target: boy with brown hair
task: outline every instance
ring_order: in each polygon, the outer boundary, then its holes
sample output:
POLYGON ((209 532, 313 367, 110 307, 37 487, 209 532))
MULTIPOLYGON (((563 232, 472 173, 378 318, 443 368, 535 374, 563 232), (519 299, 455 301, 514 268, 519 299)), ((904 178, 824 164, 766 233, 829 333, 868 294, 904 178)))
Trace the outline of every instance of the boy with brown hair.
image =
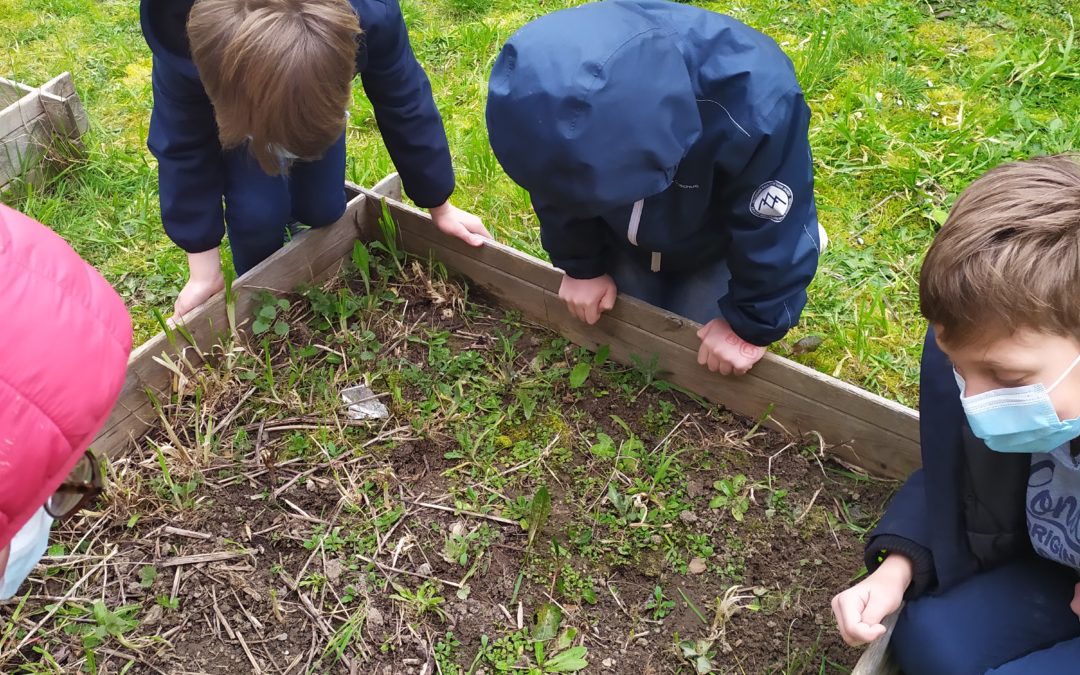
POLYGON ((217 250, 227 227, 237 275, 245 273, 283 245, 288 224, 298 222, 315 228, 332 223, 344 213, 345 141, 352 80, 359 72, 382 135, 407 192, 417 205, 429 209, 437 228, 477 246, 489 235, 478 218, 451 205, 454 177, 446 136, 426 75, 413 54, 397 0, 141 0, 142 32, 153 53, 153 107, 147 144, 158 161, 162 222, 170 238, 188 253, 190 278, 176 301, 176 315, 188 312, 225 286, 217 250))
POLYGON ((904 673, 1074 673, 1080 652, 1080 446, 1080 164, 1075 156, 1056 156, 998 166, 976 181, 961 195, 925 258, 920 280, 921 311, 930 323, 922 360, 920 416, 923 465, 896 494, 866 547, 867 578, 832 599, 833 610, 844 639, 852 646, 869 642, 885 632, 881 621, 905 600, 891 642, 904 673))

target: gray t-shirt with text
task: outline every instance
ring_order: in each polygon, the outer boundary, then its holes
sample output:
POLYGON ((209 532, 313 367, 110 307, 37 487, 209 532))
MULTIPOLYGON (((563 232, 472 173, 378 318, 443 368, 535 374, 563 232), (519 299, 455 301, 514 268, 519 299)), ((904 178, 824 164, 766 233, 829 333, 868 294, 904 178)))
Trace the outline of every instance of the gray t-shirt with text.
POLYGON ((1080 457, 1073 457, 1069 444, 1064 444, 1048 454, 1033 454, 1026 499, 1026 511, 1029 536, 1034 549, 1038 555, 1080 571, 1080 457))

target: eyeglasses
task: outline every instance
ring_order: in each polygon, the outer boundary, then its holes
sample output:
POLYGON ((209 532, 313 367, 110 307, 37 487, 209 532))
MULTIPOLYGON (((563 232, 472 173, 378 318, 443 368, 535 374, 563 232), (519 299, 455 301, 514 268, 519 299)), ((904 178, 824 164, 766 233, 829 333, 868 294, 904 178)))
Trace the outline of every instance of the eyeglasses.
POLYGON ((88 449, 73 468, 67 479, 58 488, 45 504, 45 511, 56 520, 67 518, 93 503, 103 492, 103 483, 99 464, 94 454, 88 449))

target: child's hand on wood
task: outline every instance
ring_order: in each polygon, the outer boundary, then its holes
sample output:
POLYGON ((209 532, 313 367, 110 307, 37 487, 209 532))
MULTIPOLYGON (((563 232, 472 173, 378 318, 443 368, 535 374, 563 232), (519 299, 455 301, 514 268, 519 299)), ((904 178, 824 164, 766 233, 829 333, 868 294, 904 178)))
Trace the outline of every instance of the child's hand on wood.
POLYGON ((845 642, 851 646, 859 646, 871 642, 885 633, 887 629, 882 623, 885 618, 900 608, 904 594, 911 582, 913 571, 913 564, 907 557, 891 553, 877 570, 859 583, 834 597, 831 604, 839 631, 845 642))
POLYGON ((717 318, 704 325, 696 335, 702 340, 698 356, 698 364, 708 367, 710 371, 717 372, 723 375, 743 375, 765 355, 766 348, 751 344, 741 339, 724 319, 717 318))
POLYGON ((179 294, 174 306, 174 313, 173 320, 177 321, 200 305, 225 287, 225 282, 221 267, 219 250, 215 248, 205 252, 188 254, 189 274, 189 279, 179 294))
POLYGON ((435 225, 443 233, 458 238, 472 246, 482 246, 485 239, 492 239, 479 217, 458 208, 447 201, 442 205, 429 210, 435 225))
POLYGON ((590 324, 595 324, 602 313, 613 308, 616 300, 617 290, 615 283, 611 276, 606 274, 599 277, 588 279, 577 279, 564 275, 559 291, 559 298, 565 302, 571 314, 580 320, 590 324))

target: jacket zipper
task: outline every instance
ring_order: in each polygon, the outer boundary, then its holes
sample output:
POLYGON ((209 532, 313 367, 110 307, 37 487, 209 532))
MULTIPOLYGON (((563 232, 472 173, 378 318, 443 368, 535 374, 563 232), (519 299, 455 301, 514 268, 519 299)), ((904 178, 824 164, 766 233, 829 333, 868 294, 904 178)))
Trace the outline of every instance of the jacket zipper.
MULTIPOLYGON (((637 236, 640 224, 641 216, 643 210, 644 200, 639 200, 634 203, 628 226, 627 237, 629 242, 634 246, 638 246, 637 236)), ((661 252, 652 252, 651 257, 650 270, 655 273, 660 271, 661 267, 661 252)))
POLYGON ((639 200, 634 203, 628 226, 627 236, 630 243, 635 246, 638 246, 637 236, 643 208, 644 200, 639 200))

